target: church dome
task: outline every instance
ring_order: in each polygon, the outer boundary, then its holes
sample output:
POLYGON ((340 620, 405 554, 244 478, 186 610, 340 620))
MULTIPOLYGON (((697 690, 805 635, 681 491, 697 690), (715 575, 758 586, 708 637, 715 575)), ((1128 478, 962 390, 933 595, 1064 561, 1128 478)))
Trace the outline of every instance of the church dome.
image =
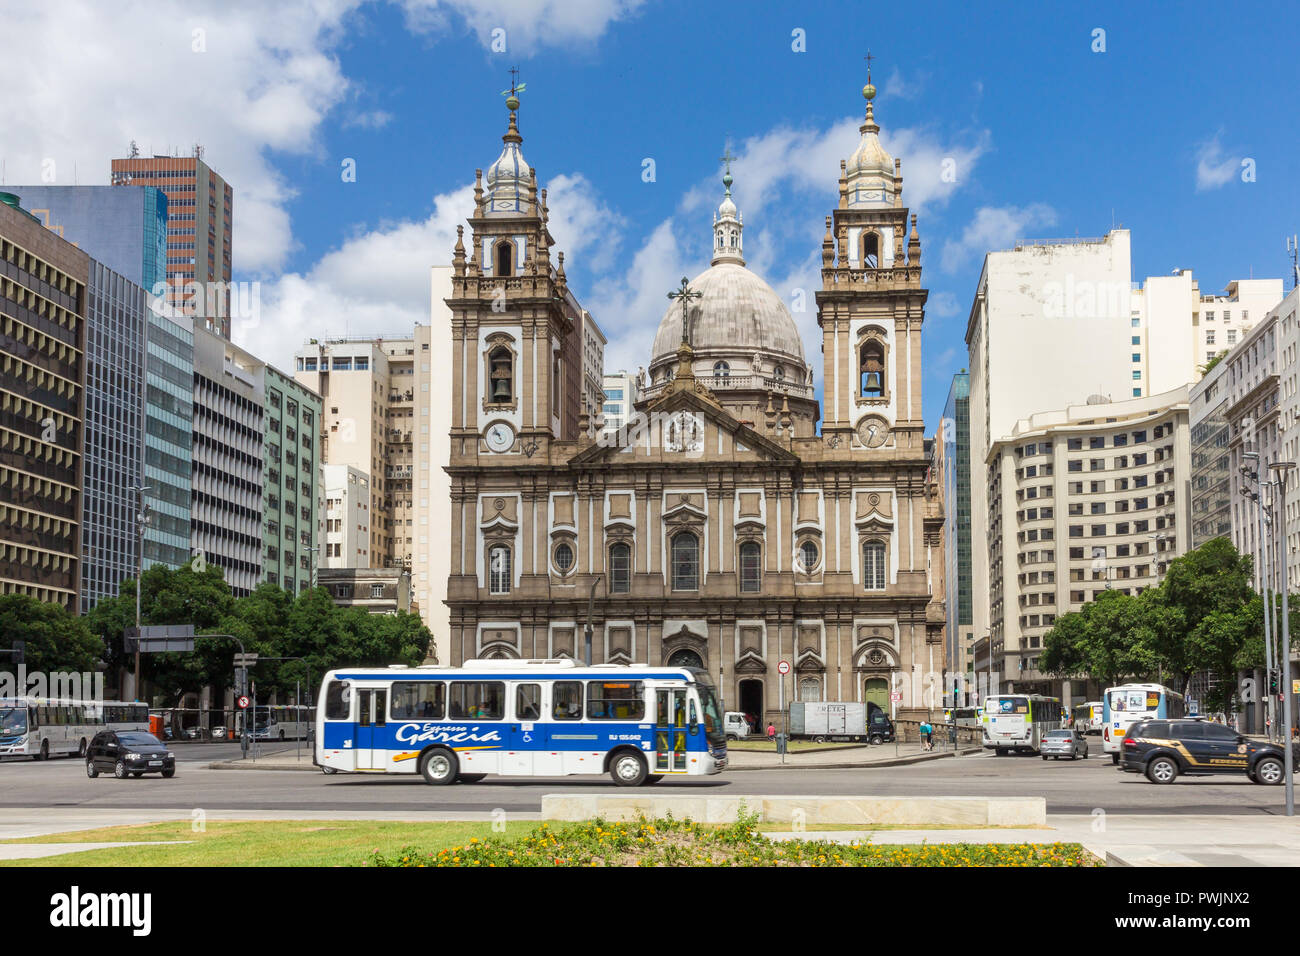
MULTIPOLYGON (((690 288, 702 296, 690 303, 690 343, 697 358, 730 352, 748 368, 754 354, 761 354, 771 362, 784 360, 796 366, 789 371, 805 374, 804 351, 797 327, 782 298, 757 275, 735 262, 724 262, 713 266, 690 282, 690 288)), ((665 312, 654 341, 652 368, 667 359, 675 363, 677 350, 682 340, 682 307, 675 300, 665 312)))
MULTIPOLYGON (((517 128, 516 113, 511 109, 508 130, 503 136, 503 148, 501 153, 488 169, 485 178, 486 194, 485 199, 487 212, 523 212, 530 179, 530 170, 522 154, 521 147, 522 138, 517 128)), ((513 102, 517 108, 518 100, 512 98, 513 102)))

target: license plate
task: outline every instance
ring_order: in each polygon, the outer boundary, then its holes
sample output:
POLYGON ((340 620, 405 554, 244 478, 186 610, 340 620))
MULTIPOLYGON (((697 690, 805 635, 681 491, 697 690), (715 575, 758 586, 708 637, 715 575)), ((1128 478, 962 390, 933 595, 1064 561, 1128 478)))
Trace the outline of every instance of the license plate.
POLYGON ((158 760, 152 760, 148 762, 150 766, 161 766, 164 761, 158 760))

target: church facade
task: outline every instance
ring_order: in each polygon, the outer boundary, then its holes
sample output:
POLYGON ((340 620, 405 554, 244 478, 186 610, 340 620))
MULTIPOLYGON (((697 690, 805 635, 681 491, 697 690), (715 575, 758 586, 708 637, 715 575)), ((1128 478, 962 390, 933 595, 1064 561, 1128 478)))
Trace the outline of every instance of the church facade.
POLYGON ((439 652, 451 664, 484 657, 585 658, 588 623, 591 661, 699 666, 708 672, 728 707, 771 720, 788 700, 870 701, 903 714, 940 703, 945 624, 938 547, 943 517, 924 446, 921 332, 926 301, 916 220, 903 204, 901 166, 880 146, 869 84, 859 147, 839 168, 839 202, 826 218, 821 288, 816 294, 824 367, 824 409, 819 407, 798 330, 782 298, 744 265, 742 215, 730 195, 731 175, 714 218, 711 268, 674 290, 655 338, 635 418, 611 438, 600 438, 595 417, 575 407, 568 355, 574 331, 562 253, 552 254, 546 197, 523 158, 514 96, 501 156, 477 182, 468 239, 461 230, 453 256, 451 369, 452 376, 450 633, 439 652))

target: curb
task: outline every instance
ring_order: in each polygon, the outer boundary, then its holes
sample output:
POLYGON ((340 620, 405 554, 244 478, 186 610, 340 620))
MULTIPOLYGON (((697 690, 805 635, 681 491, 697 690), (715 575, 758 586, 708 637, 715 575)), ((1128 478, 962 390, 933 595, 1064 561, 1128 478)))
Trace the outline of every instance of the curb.
POLYGON ((219 770, 252 770, 275 771, 302 771, 321 772, 320 768, 314 765, 274 765, 252 761, 219 761, 206 765, 206 769, 219 770))

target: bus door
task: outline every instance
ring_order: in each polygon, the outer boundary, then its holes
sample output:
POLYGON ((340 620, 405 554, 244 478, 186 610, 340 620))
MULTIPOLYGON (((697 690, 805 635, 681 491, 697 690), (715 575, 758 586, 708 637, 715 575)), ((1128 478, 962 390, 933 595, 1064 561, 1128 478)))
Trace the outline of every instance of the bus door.
POLYGON ((359 688, 357 692, 358 698, 358 720, 355 744, 357 769, 386 769, 387 758, 385 737, 386 733, 387 688, 359 688))
POLYGON ((685 688, 658 688, 656 692, 656 713, 654 773, 684 772, 688 769, 687 746, 688 723, 687 712, 687 693, 685 688))

